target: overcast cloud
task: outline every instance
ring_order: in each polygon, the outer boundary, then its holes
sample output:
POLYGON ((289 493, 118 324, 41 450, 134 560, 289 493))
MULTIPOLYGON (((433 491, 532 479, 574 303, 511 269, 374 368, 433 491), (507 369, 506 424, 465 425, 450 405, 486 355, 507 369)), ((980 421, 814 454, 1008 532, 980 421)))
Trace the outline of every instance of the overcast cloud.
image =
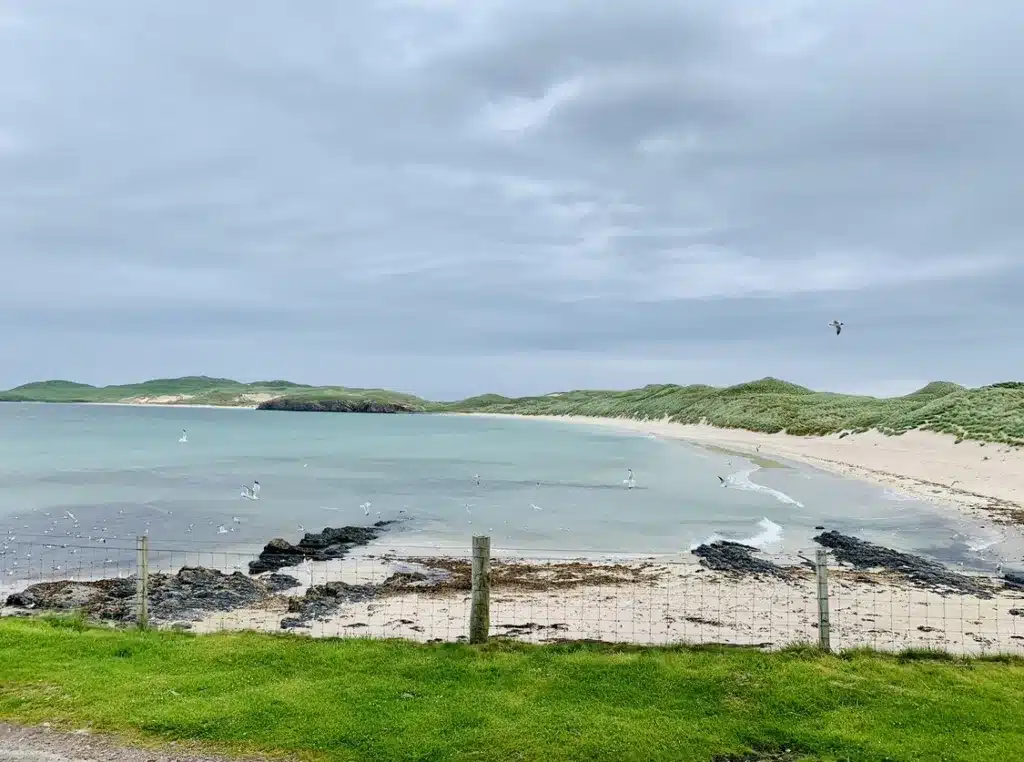
POLYGON ((524 0, 311 0, 298 4, 265 1, 7 0, 0 11, 0 387, 48 377, 107 383, 191 374, 392 387, 442 399, 489 391, 519 394, 579 387, 624 387, 660 382, 728 384, 772 374, 819 388, 896 395, 939 377, 973 385, 1024 377, 1024 157, 1023 4, 1018 0, 820 0, 632 0, 628 3, 524 0), (834 317, 847 323, 838 339, 827 326, 834 317))

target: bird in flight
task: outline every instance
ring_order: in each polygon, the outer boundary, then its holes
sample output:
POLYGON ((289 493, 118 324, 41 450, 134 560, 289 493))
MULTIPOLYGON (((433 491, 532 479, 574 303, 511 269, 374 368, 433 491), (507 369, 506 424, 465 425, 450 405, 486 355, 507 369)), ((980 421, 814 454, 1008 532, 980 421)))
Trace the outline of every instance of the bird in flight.
POLYGON ((833 320, 829 325, 835 329, 836 335, 840 334, 844 324, 841 321, 833 320))

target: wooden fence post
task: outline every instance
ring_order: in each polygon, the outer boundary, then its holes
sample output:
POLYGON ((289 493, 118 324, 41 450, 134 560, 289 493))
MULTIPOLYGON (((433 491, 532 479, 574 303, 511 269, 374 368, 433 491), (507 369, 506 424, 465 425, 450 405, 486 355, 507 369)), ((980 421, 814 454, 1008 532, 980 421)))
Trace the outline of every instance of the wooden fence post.
POLYGON ((827 551, 823 549, 817 549, 816 556, 817 596, 818 612, 818 625, 819 645, 822 650, 827 652, 831 650, 830 645, 830 624, 827 555, 827 551))
POLYGON ((489 569, 490 553, 490 538, 485 536, 473 536, 472 541, 471 594, 470 628, 469 639, 471 644, 486 643, 488 639, 490 619, 489 615, 490 589, 489 569))
POLYGON ((148 557, 149 551, 148 535, 137 536, 137 570, 138 574, 137 585, 136 620, 139 629, 146 629, 148 625, 149 561, 148 557))

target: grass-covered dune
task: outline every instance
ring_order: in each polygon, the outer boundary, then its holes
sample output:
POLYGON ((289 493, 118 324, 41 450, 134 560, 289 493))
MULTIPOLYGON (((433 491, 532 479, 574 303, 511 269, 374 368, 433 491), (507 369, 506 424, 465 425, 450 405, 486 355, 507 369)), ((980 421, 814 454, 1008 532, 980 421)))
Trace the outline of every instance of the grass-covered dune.
POLYGON ((113 732, 144 742, 198 742, 231 752, 287 754, 310 760, 533 760, 721 762, 877 762, 897 760, 999 762, 1019 759, 1024 740, 1024 663, 1010 659, 966 661, 916 653, 897 657, 860 652, 831 657, 806 648, 775 653, 735 648, 636 648, 589 644, 534 646, 497 642, 485 647, 357 639, 329 640, 247 633, 202 636, 92 628, 75 619, 7 619, 0 620, 0 719, 113 732))
POLYGON ((278 380, 244 383, 230 379, 190 376, 170 379, 157 379, 135 384, 115 385, 99 387, 62 380, 57 380, 29 383, 0 393, 0 401, 46 402, 59 403, 127 403, 141 401, 151 401, 157 398, 175 398, 168 403, 219 405, 226 406, 255 405, 267 398, 286 397, 298 400, 338 399, 369 400, 404 404, 414 409, 423 409, 428 403, 413 395, 378 389, 358 389, 342 387, 319 387, 278 380))
POLYGON ((487 397, 448 404, 445 409, 455 412, 485 412, 530 415, 567 415, 668 420, 688 424, 704 422, 716 426, 772 433, 784 431, 798 435, 821 435, 840 432, 860 432, 875 429, 887 434, 898 434, 918 428, 951 434, 959 438, 1024 444, 1024 383, 1009 382, 971 389, 947 382, 935 382, 903 397, 879 398, 818 392, 776 379, 769 378, 729 387, 654 385, 630 391, 577 391, 515 399, 487 397))
POLYGON ((123 402, 171 398, 183 404, 254 405, 274 397, 296 402, 295 407, 329 409, 372 409, 376 406, 419 412, 481 412, 529 415, 568 415, 672 420, 681 423, 707 423, 721 427, 807 435, 877 430, 890 435, 920 428, 945 433, 961 438, 1024 445, 1024 382, 1004 382, 970 390, 951 382, 934 382, 903 397, 879 398, 819 392, 772 378, 721 388, 704 385, 654 385, 627 391, 581 390, 517 399, 489 393, 457 402, 431 402, 412 395, 385 390, 311 386, 282 381, 244 383, 201 376, 148 381, 140 384, 96 387, 65 381, 46 381, 21 386, 0 394, 0 401, 79 402, 123 402), (341 400, 341 407, 329 403, 341 400))

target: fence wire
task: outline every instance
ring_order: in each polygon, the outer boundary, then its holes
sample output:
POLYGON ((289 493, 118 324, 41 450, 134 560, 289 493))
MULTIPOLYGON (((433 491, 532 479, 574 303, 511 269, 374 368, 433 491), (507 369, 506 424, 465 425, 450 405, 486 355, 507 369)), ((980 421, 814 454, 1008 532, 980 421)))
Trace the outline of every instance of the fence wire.
MULTIPOLYGON (((498 547, 490 550, 489 637, 537 643, 585 640, 652 645, 687 644, 732 644, 774 649, 802 643, 821 644, 823 624, 832 650, 868 647, 883 650, 926 648, 961 654, 1024 653, 1024 591, 992 575, 959 575, 971 581, 963 590, 939 589, 886 572, 856 570, 826 556, 827 617, 822 618, 816 562, 778 559, 778 573, 748 573, 707 568, 695 557, 599 558, 498 547)), ((202 633, 244 630, 300 633, 315 637, 401 638, 425 643, 467 640, 471 613, 471 555, 468 537, 465 551, 403 546, 401 555, 370 546, 352 548, 344 557, 313 561, 296 556, 269 570, 256 554, 170 545, 148 538, 144 561, 138 541, 56 540, 49 538, 8 536, 0 539, 0 611, 4 616, 31 616, 46 612, 74 613, 114 626, 137 626, 140 615, 140 570, 146 563, 146 625, 202 633)), ((814 560, 815 550, 800 555, 814 560)))

